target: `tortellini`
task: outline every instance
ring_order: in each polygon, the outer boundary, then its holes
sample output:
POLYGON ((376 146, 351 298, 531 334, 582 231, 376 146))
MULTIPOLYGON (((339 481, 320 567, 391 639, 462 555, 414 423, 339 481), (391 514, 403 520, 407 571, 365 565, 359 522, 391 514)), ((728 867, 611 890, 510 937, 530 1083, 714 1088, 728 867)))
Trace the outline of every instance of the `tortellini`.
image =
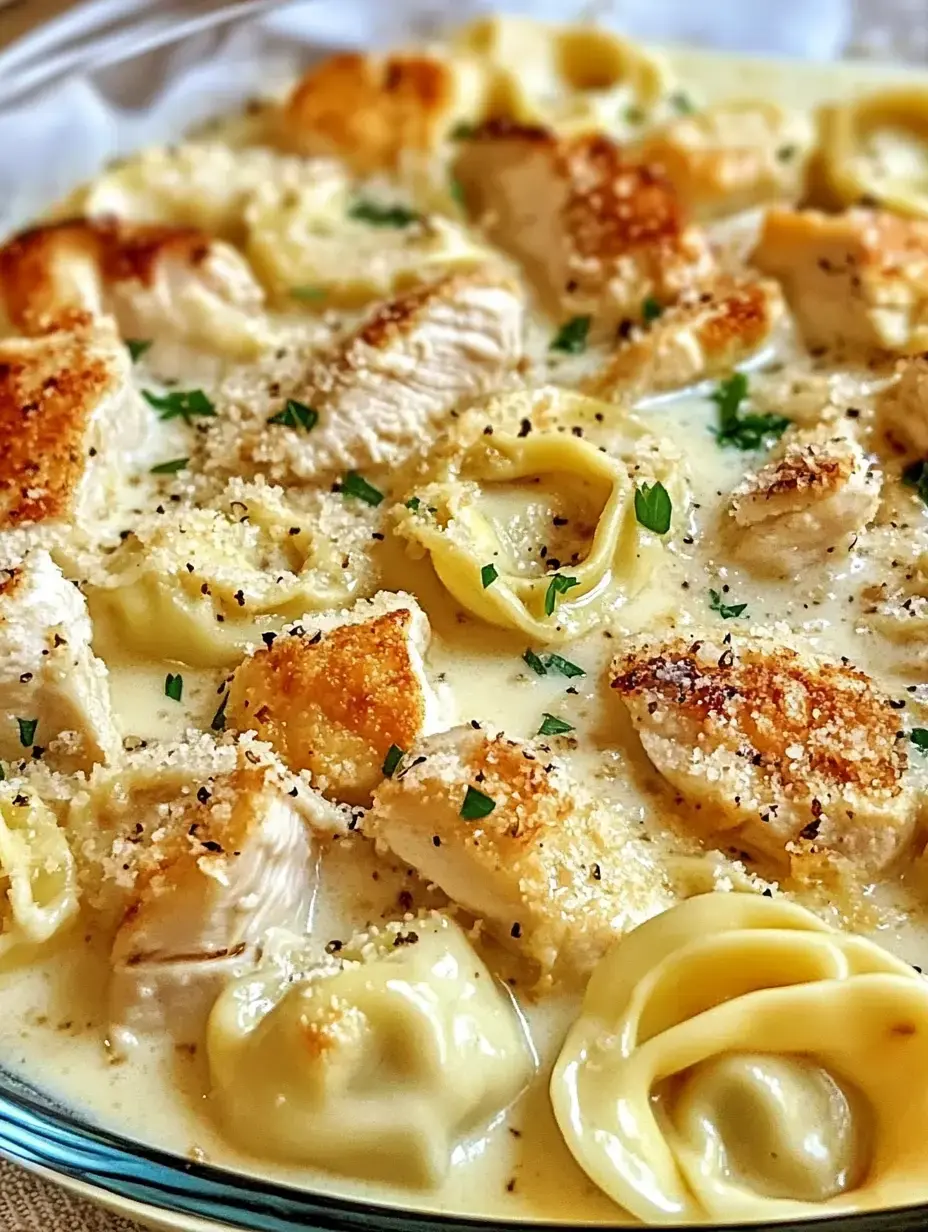
POLYGON ((479 435, 439 481, 417 487, 397 511, 398 532, 428 554, 440 581, 465 609, 490 623, 552 643, 567 641, 593 626, 643 588, 661 556, 663 534, 647 529, 636 517, 636 489, 662 481, 679 503, 683 488, 672 456, 629 415, 622 418, 612 439, 616 457, 568 429, 564 421, 616 417, 615 408, 566 392, 554 400, 564 412, 563 421, 555 428, 556 414, 548 413, 551 428, 524 428, 518 434, 498 429, 479 435))
POLYGON ((352 198, 350 184, 343 176, 324 180, 301 191, 270 186, 254 198, 247 211, 249 231, 247 252, 254 269, 271 292, 281 301, 307 287, 320 307, 358 307, 375 300, 388 298, 438 275, 458 269, 472 268, 486 260, 487 252, 470 239, 461 227, 436 215, 422 215, 396 207, 404 224, 390 227, 371 225, 363 208, 385 210, 391 207, 352 198))
POLYGON ((371 533, 380 520, 376 511, 355 501, 350 507, 338 494, 323 492, 303 494, 299 499, 271 485, 233 480, 210 508, 173 509, 147 520, 108 558, 106 572, 85 589, 95 626, 95 643, 107 657, 131 650, 153 658, 174 660, 196 666, 228 666, 240 661, 246 648, 284 619, 348 604, 372 589, 371 533))
POLYGON ((639 47, 609 31, 579 24, 554 25, 512 16, 494 16, 466 25, 455 37, 453 46, 485 63, 489 77, 487 114, 529 124, 542 122, 592 130, 611 126, 627 108, 650 110, 657 105, 668 83, 664 65, 639 47))
POLYGON ((5 900, 0 911, 0 960, 21 948, 42 945, 67 926, 78 913, 78 892, 74 859, 54 812, 22 781, 0 783, 0 892, 5 900))
POLYGON ((824 109, 821 118, 821 173, 826 194, 840 205, 850 206, 865 201, 909 216, 928 217, 928 92, 924 87, 911 86, 867 95, 824 109))
POLYGON ((910 967, 868 940, 836 931, 806 910, 778 899, 732 892, 695 897, 646 922, 618 942, 593 973, 580 1017, 571 1030, 552 1074, 551 1094, 557 1121, 571 1151, 589 1176, 619 1204, 648 1223, 768 1221, 884 1207, 928 1197, 928 1097, 914 1077, 928 1066, 928 983, 910 967))
POLYGON ((221 994, 210 1017, 207 1042, 214 1112, 227 1132, 241 1145, 262 1155, 330 1168, 346 1174, 419 1185, 437 1185, 448 1172, 456 1142, 481 1130, 523 1090, 534 1070, 534 1054, 514 1004, 474 953, 458 926, 446 917, 435 915, 387 926, 346 944, 334 958, 301 974, 281 945, 255 974, 233 984, 221 994))

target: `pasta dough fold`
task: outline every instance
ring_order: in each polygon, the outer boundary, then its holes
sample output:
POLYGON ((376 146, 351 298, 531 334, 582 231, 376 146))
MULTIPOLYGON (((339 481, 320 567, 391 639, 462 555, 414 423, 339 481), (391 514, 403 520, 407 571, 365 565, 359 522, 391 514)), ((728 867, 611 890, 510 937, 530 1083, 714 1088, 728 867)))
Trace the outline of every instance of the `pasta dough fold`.
POLYGON ((0 891, 5 901, 0 909, 0 961, 21 948, 42 945, 70 923, 78 912, 78 894, 74 860, 66 838, 50 808, 28 788, 5 781, 0 786, 0 891))
POLYGON ((928 1098, 911 1080, 928 1062, 928 985, 913 969, 868 940, 836 931, 802 907, 757 895, 715 893, 688 900, 644 924, 617 943, 593 973, 580 1017, 569 1034, 552 1076, 551 1095, 559 1126, 575 1158, 595 1182, 637 1217, 650 1223, 768 1221, 892 1206, 926 1197, 928 1098))

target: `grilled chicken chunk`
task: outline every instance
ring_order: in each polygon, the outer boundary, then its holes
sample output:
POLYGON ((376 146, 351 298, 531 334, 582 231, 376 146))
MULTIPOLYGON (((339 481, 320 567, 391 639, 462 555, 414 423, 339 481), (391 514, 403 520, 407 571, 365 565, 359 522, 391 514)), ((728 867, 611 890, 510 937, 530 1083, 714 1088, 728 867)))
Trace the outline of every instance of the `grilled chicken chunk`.
POLYGON ((367 820, 369 831, 461 906, 481 919, 500 941, 539 966, 544 980, 562 972, 587 973, 615 937, 670 904, 669 892, 648 845, 633 835, 631 825, 599 805, 572 781, 544 743, 515 741, 468 727, 458 727, 412 746, 395 774, 375 790, 374 807, 367 820))
POLYGON ((786 296, 808 344, 835 347, 869 347, 902 354, 917 353, 928 348, 928 223, 860 208, 836 216, 810 211, 770 209, 752 259, 756 267, 782 281, 786 296))
POLYGON ((67 329, 56 330, 34 339, 5 339, 0 344, 0 532, 28 526, 59 527, 90 524, 106 506, 129 453, 145 439, 147 417, 144 405, 130 386, 129 356, 108 319, 93 323, 76 317, 67 329))
POLYGON ((727 841, 753 849, 780 863, 807 845, 837 853, 867 872, 884 868, 902 851, 911 836, 916 816, 916 797, 905 780, 906 750, 891 702, 864 673, 847 664, 797 651, 766 637, 709 637, 692 640, 678 638, 664 642, 633 638, 611 665, 611 684, 626 706, 650 760, 675 789, 702 814, 704 832, 723 832, 727 841))
POLYGON ((659 167, 669 177, 681 200, 698 220, 711 220, 769 202, 795 200, 802 194, 805 162, 812 145, 812 127, 805 114, 789 112, 771 102, 750 99, 720 102, 680 117, 652 132, 627 152, 631 159, 659 167))
POLYGON ((450 411, 460 399, 485 393, 499 385, 521 355, 523 307, 516 284, 486 269, 450 276, 384 304, 333 355, 319 361, 301 398, 318 411, 318 423, 310 434, 297 428, 283 429, 271 436, 263 431, 243 446, 253 462, 277 478, 295 477, 313 481, 348 470, 398 465, 427 449, 450 411))
POLYGON ((148 747, 129 754, 117 775, 98 769, 72 803, 69 825, 87 904, 118 923, 113 946, 112 1018, 123 1045, 138 1034, 163 1025, 182 1038, 189 1038, 224 980, 254 960, 255 948, 269 928, 279 926, 303 933, 309 926, 317 872, 317 854, 312 833, 345 828, 345 819, 297 777, 288 773, 265 746, 248 739, 234 743, 192 733, 184 744, 148 747))
POLYGON ((151 339, 165 336, 245 359, 257 353, 266 337, 262 291, 245 260, 230 246, 195 228, 78 219, 25 231, 0 249, 0 308, 14 329, 25 334, 44 333, 76 311, 94 315, 112 313, 124 337, 151 339))
POLYGON ((906 450, 921 456, 928 454, 928 357, 922 355, 902 362, 898 379, 884 391, 878 401, 879 421, 881 426, 893 440, 906 450))
POLYGON ((66 579, 45 550, 35 548, 18 565, 0 571, 0 757, 10 762, 39 755, 35 747, 44 751, 48 763, 65 770, 89 769, 94 762, 116 760, 121 747, 111 708, 106 666, 91 651, 92 628, 83 595, 66 579))
POLYGON ((482 111, 487 79, 477 62, 461 55, 452 61, 421 54, 380 55, 345 53, 328 57, 312 67, 298 83, 283 107, 280 122, 281 136, 286 147, 304 155, 342 157, 360 174, 399 169, 410 156, 427 154, 443 143, 457 123, 474 121, 482 111))
POLYGON ((748 474, 732 495, 725 520, 732 553, 758 572, 791 577, 804 569, 850 551, 863 527, 877 514, 882 479, 879 469, 870 461, 857 441, 838 424, 826 424, 789 433, 768 461, 755 472, 748 474))
POLYGON ((713 261, 704 235, 689 223, 672 185, 657 169, 625 162, 618 146, 601 134, 563 138, 546 129, 522 127, 503 121, 490 121, 465 143, 454 169, 470 212, 481 222, 489 238, 520 260, 550 311, 560 314, 591 313, 598 317, 640 316, 642 302, 650 296, 665 305, 713 271, 713 261))
POLYGON ((442 728, 442 705, 426 677, 423 660, 430 637, 429 620, 411 595, 383 593, 327 620, 311 616, 247 658, 235 674, 228 699, 227 723, 238 729, 258 732, 294 770, 309 770, 318 789, 331 798, 358 805, 369 802, 371 791, 383 776, 383 766, 392 748, 407 750, 420 737, 442 728))
POLYGON ((770 342, 785 310, 778 285, 770 280, 747 280, 724 276, 686 294, 650 325, 635 329, 621 342, 605 365, 586 384, 586 390, 595 396, 617 399, 670 390, 729 373, 731 369, 745 362, 770 342))

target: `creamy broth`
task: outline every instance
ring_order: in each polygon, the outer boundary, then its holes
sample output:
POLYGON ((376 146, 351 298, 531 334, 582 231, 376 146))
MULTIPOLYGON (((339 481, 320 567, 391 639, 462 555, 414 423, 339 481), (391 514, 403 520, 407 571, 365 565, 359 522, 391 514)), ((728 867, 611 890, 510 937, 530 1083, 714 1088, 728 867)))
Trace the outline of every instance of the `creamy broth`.
MULTIPOLYGON (((395 538, 379 546, 380 589, 409 591, 417 597, 432 625, 427 674, 449 690, 458 722, 491 723, 516 739, 534 736, 545 713, 556 714, 574 729, 557 750, 576 777, 637 824, 666 857, 700 861, 693 888, 778 885, 776 870, 735 850, 705 856, 698 822, 652 766, 606 682, 606 670, 624 634, 661 629, 696 630, 718 620, 718 632, 785 631, 815 652, 848 659, 875 677, 898 704, 901 728, 920 726, 927 698, 921 681, 900 671, 861 615, 861 585, 873 563, 857 553, 790 580, 765 580, 731 562, 717 536, 719 518, 749 462, 743 451, 720 448, 713 433, 719 415, 709 387, 644 401, 637 412, 654 433, 671 439, 683 453, 691 495, 685 529, 678 526, 657 578, 595 630, 570 642, 564 652, 586 673, 574 678, 534 674, 523 658, 530 639, 487 625, 454 604, 427 560, 413 560, 395 538), (719 597, 722 604, 747 605, 742 615, 723 626, 714 610, 719 597)), ((456 1148, 448 1180, 434 1191, 361 1181, 253 1157, 229 1144, 212 1116, 205 1048, 149 1038, 123 1057, 108 1047, 107 939, 85 917, 31 965, 10 967, 0 976, 6 1012, 0 1025, 1 1061, 93 1119, 193 1158, 318 1190, 424 1209, 527 1220, 539 1218, 615 1223, 624 1213, 579 1169, 557 1129, 547 1094, 547 1077, 581 1001, 577 989, 536 997, 530 975, 462 912, 461 918, 491 970, 510 985, 527 1022, 540 1065, 530 1088, 486 1130, 456 1148)), ((326 943, 419 909, 449 906, 447 898, 401 862, 355 833, 325 843, 320 887, 313 906, 312 934, 321 952, 326 943)), ((208 728, 228 671, 106 654, 120 735, 129 742, 180 739, 188 727, 208 728), (165 697, 165 672, 183 671, 183 700, 165 697)), ((668 59, 696 98, 711 100, 750 93, 804 108, 888 81, 886 73, 850 66, 773 65, 673 50, 668 59)), ((845 902, 814 888, 791 887, 791 894, 831 921, 863 932, 911 963, 928 964, 928 930, 915 887, 896 877, 845 902)), ((554 325, 539 313, 534 323, 533 378, 568 382, 601 360, 605 351, 594 346, 582 360, 552 357, 547 350, 554 325)), ((160 376, 175 369, 186 385, 215 389, 213 364, 159 345, 154 355, 160 376)), ((146 474, 112 515, 111 530, 131 525, 136 512, 164 499, 164 489, 146 474)), ((191 436, 176 420, 160 426, 145 466, 189 452, 191 436)), ((262 382, 284 378, 298 360, 290 354, 263 361, 262 382)), ((519 491, 500 496, 495 513, 501 520, 518 511, 519 491)), ((139 387, 156 386, 144 355, 133 369, 139 387)), ((349 321, 344 314, 319 325, 319 337, 349 321)), ((915 751, 912 770, 922 787, 926 769, 915 751)), ((924 509, 911 504, 905 515, 924 519, 924 509)))

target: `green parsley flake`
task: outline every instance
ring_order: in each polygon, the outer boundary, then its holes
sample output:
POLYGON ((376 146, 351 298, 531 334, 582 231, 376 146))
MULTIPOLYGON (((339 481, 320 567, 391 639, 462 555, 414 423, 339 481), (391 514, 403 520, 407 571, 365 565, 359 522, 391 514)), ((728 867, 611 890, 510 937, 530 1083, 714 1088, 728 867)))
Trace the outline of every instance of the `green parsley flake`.
POLYGON ((420 497, 414 496, 405 501, 405 507, 415 512, 419 510, 421 503, 420 497))
POLYGON ((158 475, 163 474, 174 474, 187 468, 189 463, 189 457, 182 457, 163 462, 152 467, 149 473, 158 475))
POLYGON ((647 324, 651 324, 663 314, 664 308, 658 300, 652 296, 647 296, 643 302, 641 312, 643 321, 647 324))
POLYGON ((16 721, 18 726, 20 742, 22 746, 27 748, 33 746, 38 723, 38 718, 31 719, 17 718, 16 721))
POLYGON ((5 770, 1 762, 0 765, 0 781, 4 781, 6 779, 6 775, 5 770))
POLYGON ((909 736, 910 740, 923 754, 928 753, 928 729, 924 728, 915 728, 910 731, 909 736))
POLYGON ((787 417, 775 414, 741 414, 740 407, 748 393, 748 378, 744 373, 736 372, 729 378, 720 382, 711 396, 718 408, 718 427, 715 431, 716 439, 721 446, 749 450, 754 450, 767 447, 782 435, 791 422, 787 417))
POLYGON ((550 350, 571 354, 579 354, 584 352, 587 346, 592 319, 588 314, 571 318, 560 328, 550 344, 550 350))
POLYGON ((343 496, 357 498, 374 507, 378 506, 384 500, 384 495, 364 479, 361 475, 354 471, 348 471, 341 481, 341 491, 343 496))
POLYGON ((543 712, 543 720, 537 734, 542 736, 559 735, 575 730, 573 726, 565 721, 547 712, 543 712))
POLYGON ((159 396, 148 390, 141 391, 147 403, 158 411, 160 420, 168 420, 179 417, 188 423, 195 417, 215 417, 216 413, 214 405, 200 388, 186 391, 175 391, 159 396))
POLYGON ((223 696, 219 706, 212 719, 210 725, 212 730, 219 733, 225 729, 226 717, 225 713, 230 693, 226 692, 223 696))
POLYGON ((318 421, 319 415, 317 410, 301 402, 292 399, 288 399, 283 410, 268 419, 268 424, 282 425, 308 432, 315 426, 318 421))
POLYGON ((624 114, 625 121, 630 124, 635 125, 643 123, 645 118, 645 112, 640 106, 634 105, 630 105, 625 109, 624 114))
POLYGON ((495 566, 491 563, 481 567, 481 580, 483 589, 486 589, 496 581, 499 575, 495 566))
POLYGON ((153 345, 153 340, 131 339, 127 339, 125 343, 131 359, 133 363, 140 359, 153 345))
POLYGON ((491 814, 496 806, 494 800, 475 788, 468 786, 465 795, 459 814, 462 819, 469 820, 479 820, 491 814))
POLYGON ((906 467, 902 473, 902 480, 908 486, 914 489, 922 501, 928 506, 928 462, 919 460, 906 467))
POLYGON ((183 691, 183 678, 181 674, 176 674, 168 673, 165 679, 164 692, 167 697, 177 702, 181 702, 183 691))
POLYGON ((692 114, 696 109, 694 103, 688 94, 684 91, 677 91, 671 95, 669 100, 671 104, 679 114, 692 114))
POLYGON ((451 177, 449 181, 449 194, 453 201, 462 207, 466 205, 466 199, 463 187, 460 181, 456 177, 451 177))
POLYGON ((405 751, 395 744, 391 744, 385 757, 382 767, 382 773, 387 778, 392 778, 400 762, 405 754, 405 751))
POLYGON ((546 665, 547 669, 561 675, 570 678, 585 676, 585 670, 574 663, 557 654, 551 653, 546 658, 546 665))
POLYGON ((476 135, 477 127, 473 124, 466 121, 459 121, 451 130, 449 134, 449 139, 453 141, 462 141, 471 139, 476 135))
POLYGON ((710 601, 709 605, 711 610, 719 613, 722 619, 738 618, 746 611, 748 604, 744 603, 731 605, 724 603, 721 593, 715 590, 711 589, 709 591, 710 601))
POLYGON ((348 212, 350 218, 368 223, 373 226, 390 227, 400 229, 421 221, 421 214, 401 205, 386 206, 370 200, 362 199, 351 206, 348 212))
POLYGON ((312 286, 297 286, 290 289, 289 293, 291 297, 300 301, 310 303, 322 301, 326 298, 327 293, 324 289, 312 286))
POLYGON ((543 661, 534 651, 528 648, 522 656, 525 663, 539 676, 543 676, 547 674, 547 669, 543 661))
POLYGON ((659 481, 651 485, 642 482, 641 487, 636 489, 634 500, 636 517, 639 523, 647 529, 659 535, 666 534, 670 528, 672 512, 672 501, 663 484, 659 481))
POLYGON ((545 595, 544 608, 546 616, 551 616, 554 612, 558 597, 579 584, 578 578, 555 574, 550 581, 545 595))

